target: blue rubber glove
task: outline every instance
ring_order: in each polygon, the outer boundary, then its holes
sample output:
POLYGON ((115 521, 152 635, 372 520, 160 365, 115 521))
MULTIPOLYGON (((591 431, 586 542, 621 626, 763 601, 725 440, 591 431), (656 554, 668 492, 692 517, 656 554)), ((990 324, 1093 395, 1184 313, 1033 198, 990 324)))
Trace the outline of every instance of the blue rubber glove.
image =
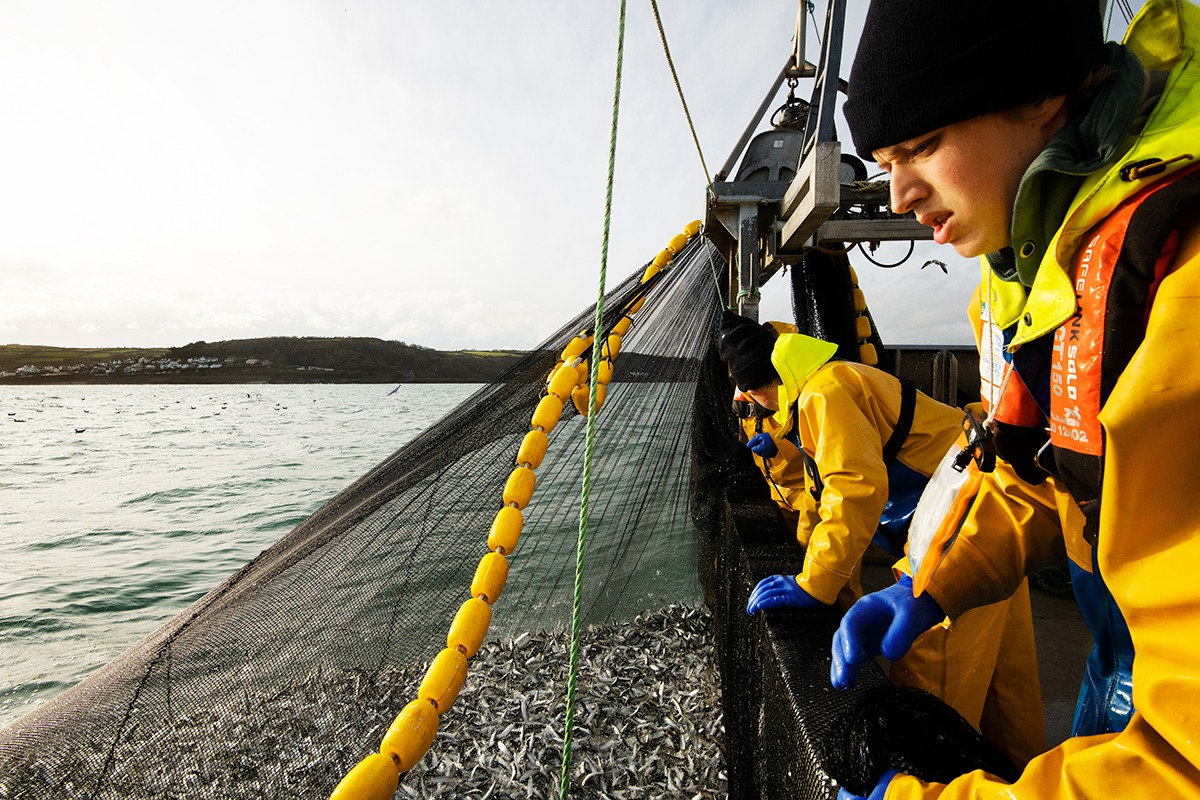
POLYGON ((751 593, 747 607, 747 614, 753 614, 761 610, 780 608, 813 608, 825 605, 800 588, 795 575, 774 575, 760 581, 751 593))
POLYGON ((907 653, 916 637, 943 620, 946 614, 927 592, 914 599, 912 579, 904 574, 898 583, 860 598, 845 614, 833 639, 830 677, 832 685, 840 689, 853 688, 861 666, 868 660, 880 654, 891 660, 897 660, 907 653))
POLYGON ((837 796, 837 800, 883 800, 885 796, 887 788, 890 783, 898 774, 896 770, 890 768, 884 771, 876 785, 867 798, 853 794, 844 788, 840 788, 837 796))
POLYGON ((758 433, 747 442, 747 447, 756 455, 766 458, 770 458, 775 457, 778 453, 778 449, 770 434, 764 433, 758 433))

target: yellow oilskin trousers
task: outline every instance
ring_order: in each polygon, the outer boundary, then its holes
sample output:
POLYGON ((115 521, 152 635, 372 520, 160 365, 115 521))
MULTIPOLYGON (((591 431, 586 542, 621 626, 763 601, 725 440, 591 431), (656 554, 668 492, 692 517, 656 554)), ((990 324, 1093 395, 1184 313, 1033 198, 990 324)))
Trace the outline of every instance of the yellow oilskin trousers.
MULTIPOLYGON (((1063 553, 1062 514, 1078 519, 1077 531, 1082 531, 1082 516, 1073 501, 1050 480, 1036 487, 1021 481, 1006 462, 998 459, 996 469, 988 474, 961 527, 958 541, 949 553, 954 556, 977 556, 966 568, 940 566, 927 590, 942 604, 937 587, 948 577, 962 579, 955 589, 961 605, 941 605, 950 618, 917 638, 906 657, 890 666, 892 683, 924 689, 944 700, 970 722, 1019 768, 1046 750, 1045 725, 1028 584, 1025 578, 1025 557, 1040 565, 1058 561, 1063 553), (1005 543, 1016 537, 1028 543, 1033 553, 1022 551, 1020 565, 1011 567, 1003 576, 995 573, 980 531, 1005 543)), ((909 571, 906 560, 897 565, 897 570, 909 571)))
POLYGON ((903 659, 891 664, 889 676, 893 685, 913 687, 930 692, 957 711, 1019 768, 1046 750, 1045 728, 1028 583, 1023 583, 1010 598, 965 612, 953 625, 948 620, 919 636, 903 659))

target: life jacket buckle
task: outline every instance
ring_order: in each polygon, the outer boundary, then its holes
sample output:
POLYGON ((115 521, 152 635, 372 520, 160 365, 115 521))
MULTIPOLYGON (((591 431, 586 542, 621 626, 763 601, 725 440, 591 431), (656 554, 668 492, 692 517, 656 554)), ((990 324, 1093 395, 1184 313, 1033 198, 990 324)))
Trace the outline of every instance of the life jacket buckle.
POLYGON ((961 472, 967 468, 971 461, 975 461, 977 468, 982 472, 992 472, 995 467, 995 455, 991 440, 991 432, 983 423, 972 414, 968 412, 964 415, 963 428, 966 438, 966 444, 956 457, 954 463, 954 470, 961 472))

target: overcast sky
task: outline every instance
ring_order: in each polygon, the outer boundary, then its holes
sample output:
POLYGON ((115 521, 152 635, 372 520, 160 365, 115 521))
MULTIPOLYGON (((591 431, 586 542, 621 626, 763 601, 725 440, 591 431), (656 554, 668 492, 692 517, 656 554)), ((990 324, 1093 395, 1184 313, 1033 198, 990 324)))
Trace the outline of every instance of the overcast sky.
MULTIPOLYGON (((446 0, 257 0, 0 2, 0 342, 70 346, 160 346, 271 335, 374 336, 443 348, 529 348, 595 299, 600 258, 619 2, 585 2, 446 0)), ((689 220, 703 218, 705 177, 671 79, 648 0, 629 0, 608 285, 648 262, 689 220)), ((790 52, 797 5, 789 0, 659 0, 667 35, 710 172, 724 161, 790 52)), ((852 257, 886 343, 969 342, 964 310, 978 267, 930 244, 900 268, 885 271, 852 257), (920 265, 934 256, 948 264, 950 275, 920 265)), ((765 288, 763 317, 790 318, 784 277, 765 288)), ((846 33, 848 66, 861 23, 861 3, 854 2, 846 33)), ((809 60, 818 58, 811 20, 809 60)), ((903 255, 890 244, 877 257, 903 255)))

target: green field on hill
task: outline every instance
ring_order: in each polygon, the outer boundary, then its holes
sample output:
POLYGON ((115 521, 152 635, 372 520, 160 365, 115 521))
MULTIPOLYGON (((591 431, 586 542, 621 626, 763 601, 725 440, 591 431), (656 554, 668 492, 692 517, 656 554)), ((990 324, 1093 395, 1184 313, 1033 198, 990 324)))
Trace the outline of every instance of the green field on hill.
POLYGON ((67 348, 16 344, 0 345, 0 383, 107 383, 370 382, 463 383, 491 381, 525 354, 519 351, 440 351, 418 345, 366 337, 269 337, 265 338, 209 342, 200 341, 176 348, 67 348))

